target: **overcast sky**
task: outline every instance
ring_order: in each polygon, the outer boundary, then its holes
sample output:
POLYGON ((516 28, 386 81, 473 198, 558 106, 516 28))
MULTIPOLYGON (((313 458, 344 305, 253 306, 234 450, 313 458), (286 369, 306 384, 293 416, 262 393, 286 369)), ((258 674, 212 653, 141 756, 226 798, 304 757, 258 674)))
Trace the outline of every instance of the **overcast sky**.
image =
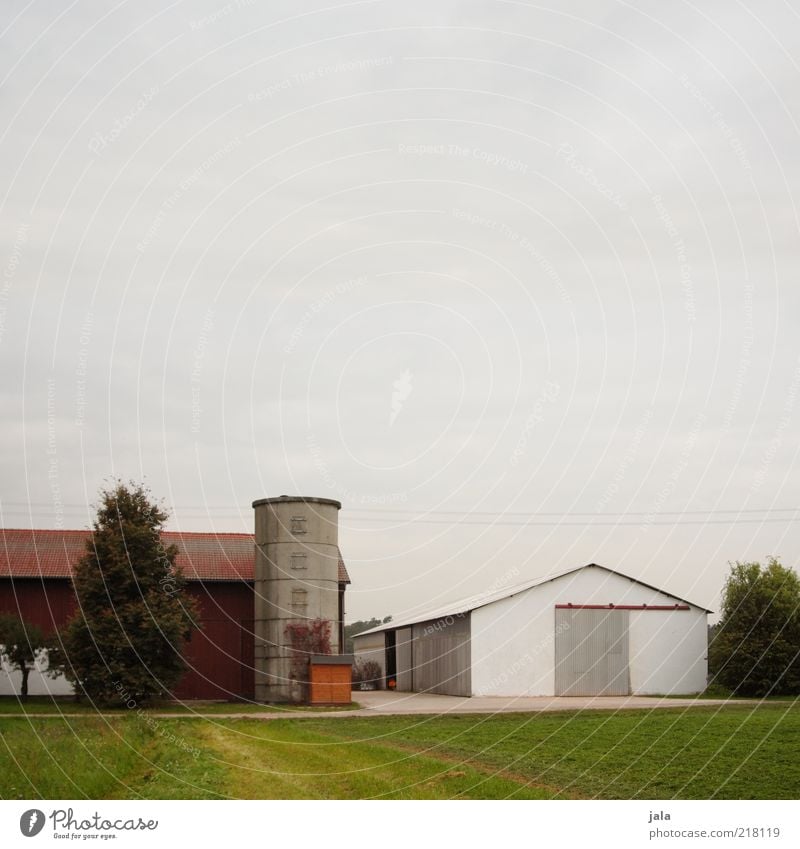
POLYGON ((792 190, 800 180, 800 14, 787 2, 557 2, 549 9, 527 2, 176 2, 37 4, 7 0, 2 6, 0 356, 2 360, 1 516, 4 527, 88 528, 98 490, 109 475, 145 480, 172 510, 171 529, 252 531, 252 500, 289 493, 341 499, 340 541, 353 581, 348 605, 351 618, 394 615, 595 561, 716 609, 729 560, 778 556, 794 567, 800 555, 798 449, 800 371, 798 214, 792 190))

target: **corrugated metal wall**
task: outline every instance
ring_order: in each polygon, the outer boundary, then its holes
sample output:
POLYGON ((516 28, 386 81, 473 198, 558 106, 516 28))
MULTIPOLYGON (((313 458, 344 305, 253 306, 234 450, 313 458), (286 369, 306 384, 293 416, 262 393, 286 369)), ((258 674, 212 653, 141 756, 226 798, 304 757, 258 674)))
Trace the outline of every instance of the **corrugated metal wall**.
POLYGON ((468 613, 413 625, 413 691, 450 695, 471 696, 470 616, 468 613))
POLYGON ((556 608, 555 613, 555 694, 567 696, 600 695, 626 695, 630 693, 628 611, 604 609, 580 609, 556 608))
POLYGON ((411 692, 413 688, 413 665, 412 642, 412 629, 409 627, 396 630, 396 690, 402 692, 411 692))

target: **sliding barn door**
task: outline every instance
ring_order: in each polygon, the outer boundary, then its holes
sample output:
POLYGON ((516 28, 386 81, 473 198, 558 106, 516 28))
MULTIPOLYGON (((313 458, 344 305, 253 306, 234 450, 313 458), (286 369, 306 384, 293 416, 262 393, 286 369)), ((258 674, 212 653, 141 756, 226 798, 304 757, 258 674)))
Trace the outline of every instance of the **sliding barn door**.
POLYGON ((555 695, 565 696, 628 695, 630 691, 628 618, 628 611, 608 609, 555 608, 555 695))

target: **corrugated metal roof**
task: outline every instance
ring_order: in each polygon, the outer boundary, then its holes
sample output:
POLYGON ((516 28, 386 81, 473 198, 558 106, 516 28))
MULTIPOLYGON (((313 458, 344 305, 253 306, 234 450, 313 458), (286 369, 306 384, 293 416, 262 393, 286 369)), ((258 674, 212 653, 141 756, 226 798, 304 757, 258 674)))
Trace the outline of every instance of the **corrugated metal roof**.
POLYGON ((521 584, 499 590, 474 595, 440 608, 424 610, 417 614, 364 631, 354 636, 381 632, 450 616, 456 616, 513 596, 543 584, 588 568, 597 568, 617 575, 682 602, 686 603, 710 613, 711 611, 699 605, 695 605, 664 590, 646 583, 623 573, 600 565, 592 563, 543 577, 521 584))
MULTIPOLYGON (((0 577, 31 578, 71 578, 73 565, 85 552, 85 544, 92 532, 87 530, 59 530, 1 529, 0 534, 0 577)), ((186 578, 193 581, 254 581, 254 536, 249 534, 177 532, 167 531, 162 533, 164 543, 178 547, 177 564, 182 567, 186 578)), ((340 551, 338 569, 339 583, 351 583, 340 551)))

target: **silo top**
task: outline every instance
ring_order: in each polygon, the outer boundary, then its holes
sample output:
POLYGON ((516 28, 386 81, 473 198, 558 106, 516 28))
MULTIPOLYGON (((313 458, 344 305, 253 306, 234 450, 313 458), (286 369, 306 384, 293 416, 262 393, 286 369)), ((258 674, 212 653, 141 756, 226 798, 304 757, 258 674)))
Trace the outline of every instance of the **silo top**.
POLYGON ((341 509, 341 502, 336 500, 317 497, 310 497, 282 495, 282 496, 257 500, 251 503, 253 508, 268 504, 299 503, 313 503, 327 505, 336 507, 337 509, 341 509))

